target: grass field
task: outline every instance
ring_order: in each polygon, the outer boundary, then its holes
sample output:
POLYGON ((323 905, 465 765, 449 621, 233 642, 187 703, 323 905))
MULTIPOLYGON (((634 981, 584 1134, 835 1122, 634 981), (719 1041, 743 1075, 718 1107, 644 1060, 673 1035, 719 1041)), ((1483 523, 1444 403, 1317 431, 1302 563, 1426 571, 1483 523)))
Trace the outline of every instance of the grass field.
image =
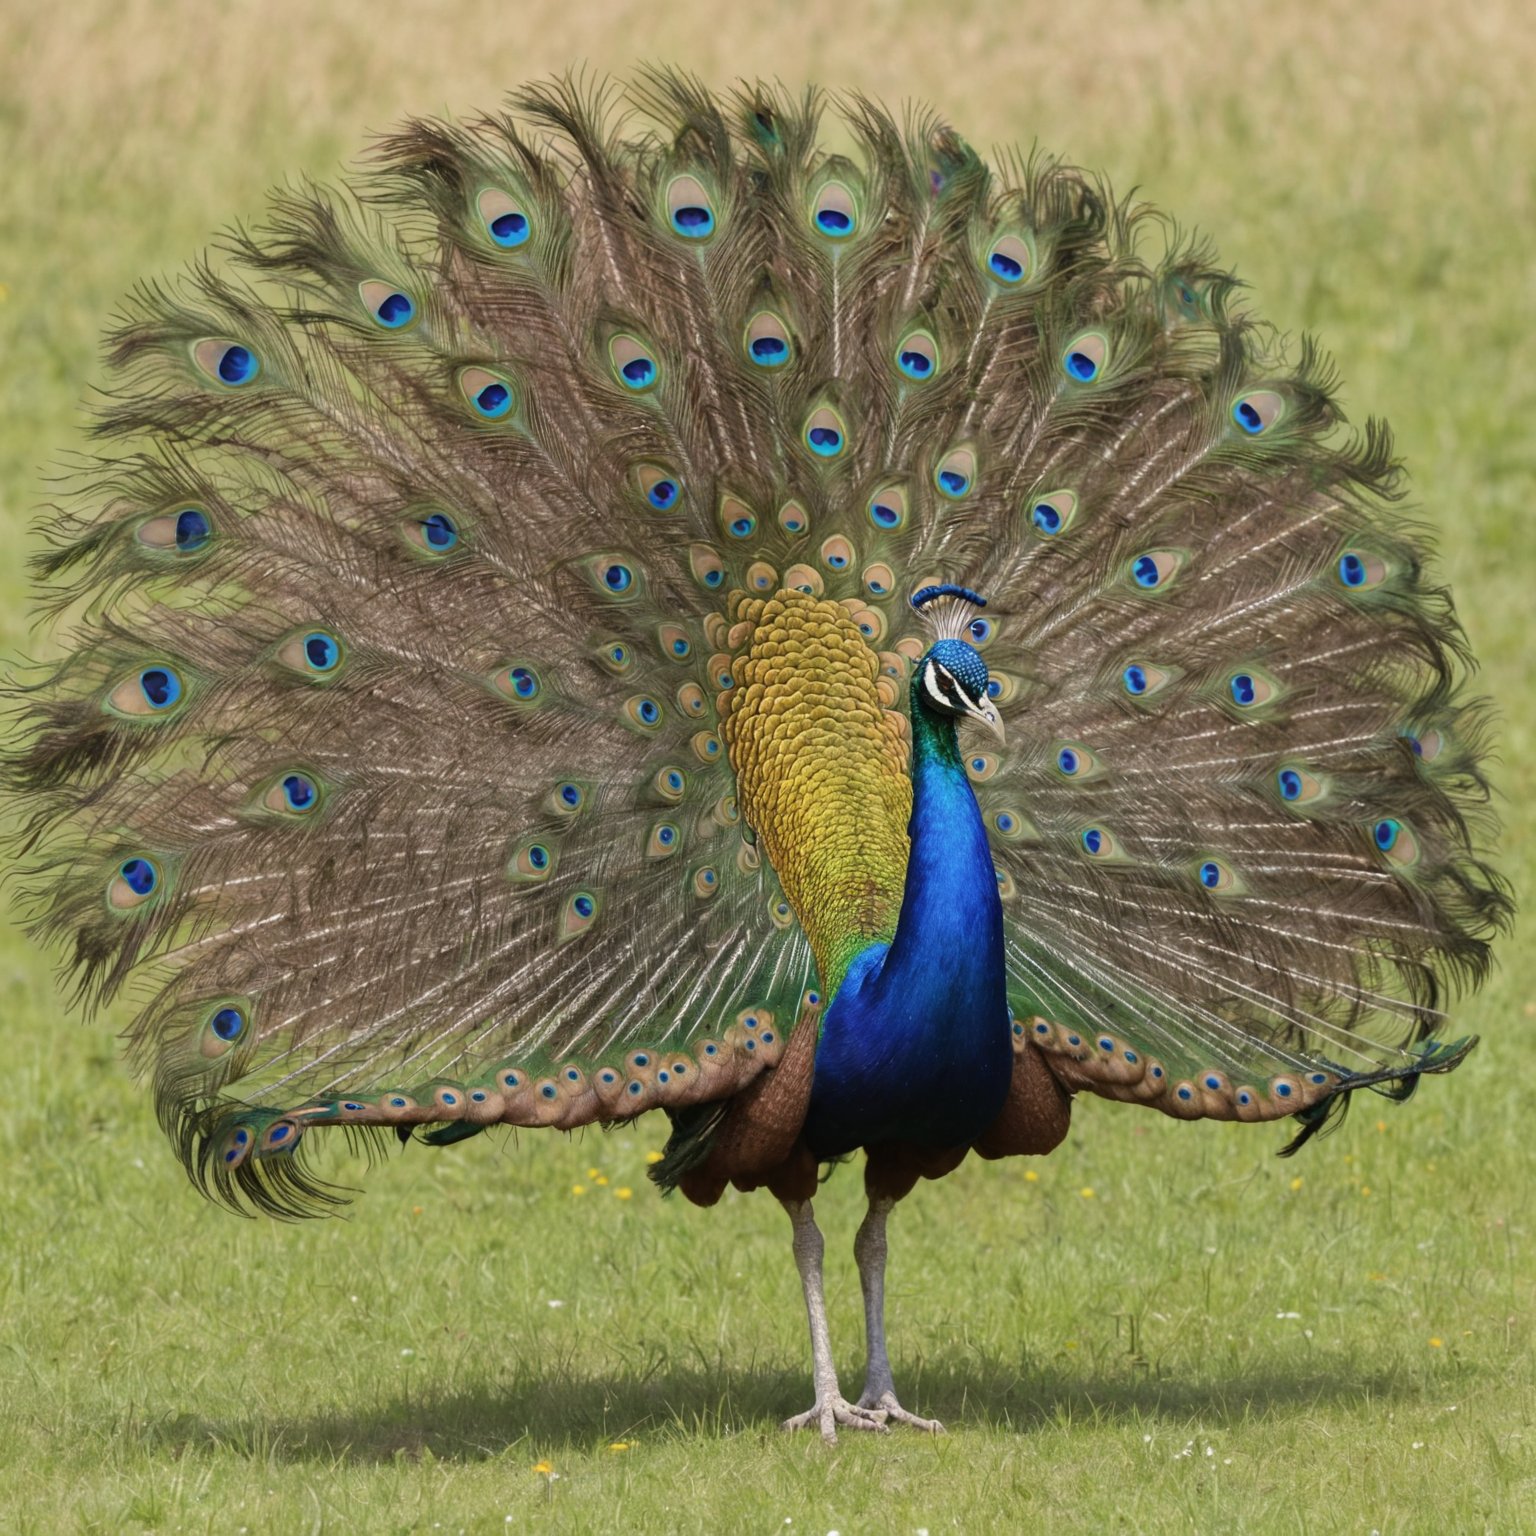
MULTIPOLYGON (((774 1427, 809 1401, 808 1349, 784 1216, 768 1197, 730 1198, 711 1213, 656 1199, 643 1176, 660 1128, 411 1152, 374 1171, 350 1221, 291 1226, 235 1221, 186 1186, 103 1028, 67 1017, 46 963, 13 928, 0 933, 0 1035, 8 1087, 0 1133, 0 1531, 830 1531, 1536 1531, 1536 1375, 1532 1361, 1536 969, 1523 928, 1502 945, 1502 969, 1458 1021, 1486 1041, 1467 1066, 1404 1109, 1364 1102, 1336 1135, 1281 1163, 1276 1129, 1183 1125, 1100 1102, 1080 1103, 1068 1144, 1037 1165, 973 1165, 908 1200, 894 1220, 890 1311, 898 1385, 909 1405, 948 1421, 947 1438, 845 1436, 835 1451, 774 1427)), ((1342 365, 1347 410, 1392 421, 1501 716, 1503 866, 1522 895, 1533 888, 1532 535, 1536 488, 1535 266, 1536 36, 1519 0, 1459 8, 1396 0, 1240 8, 1207 0, 1103 0, 1091 6, 852 0, 836 8, 452 3, 405 9, 338 0, 318 19, 298 0, 89 0, 0 14, 0 141, 7 182, 0 224, 0 648, 25 646, 23 555, 48 466, 78 444, 99 329, 134 278, 172 269, 287 171, 326 173, 401 114, 492 105, 513 82, 579 62, 619 71, 635 58, 676 60, 717 83, 757 73, 931 99, 980 144, 1039 139, 1211 231, 1277 324, 1318 331, 1342 365)), ((846 1170, 825 1191, 830 1300, 845 1388, 863 1367, 851 1253, 860 1181, 846 1170)))

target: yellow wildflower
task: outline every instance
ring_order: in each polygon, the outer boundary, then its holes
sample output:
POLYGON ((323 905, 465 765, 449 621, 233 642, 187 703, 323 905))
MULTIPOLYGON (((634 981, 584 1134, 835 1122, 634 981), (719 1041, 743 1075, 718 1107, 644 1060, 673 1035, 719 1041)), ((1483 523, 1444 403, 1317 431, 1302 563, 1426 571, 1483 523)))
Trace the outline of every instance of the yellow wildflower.
POLYGON ((548 1476, 554 1472, 552 1464, 546 1460, 542 1460, 536 1463, 532 1469, 535 1473, 548 1476))
POLYGON ((610 1183, 606 1175, 598 1174, 594 1176, 594 1183, 600 1187, 605 1187, 610 1183))
POLYGON ((609 1444, 607 1448, 610 1453, 621 1453, 626 1451, 631 1448, 633 1442, 621 1441, 617 1441, 609 1444))
POLYGON ((571 1186, 571 1192, 572 1196, 582 1196, 587 1192, 584 1184, 577 1183, 571 1186))
POLYGON ((626 1186, 622 1186, 617 1188, 613 1191, 614 1197, 619 1200, 626 1201, 632 1198, 633 1192, 631 1188, 626 1186))
POLYGON ((1431 1337, 1428 1342, 1431 1348, 1443 1348, 1443 1340, 1438 1337, 1431 1337))
POLYGON ((1084 1187, 1080 1189, 1080 1196, 1085 1199, 1091 1199, 1095 1198, 1095 1190, 1091 1187, 1084 1187))
POLYGON ((661 1151, 655 1150, 651 1150, 646 1153, 646 1163, 652 1165, 657 1164, 663 1160, 664 1155, 661 1151))
POLYGON ((1304 1178, 1299 1175, 1292 1178, 1290 1182, 1289 1187, 1292 1192, 1298 1191, 1303 1187, 1304 1178))
POLYGON ((1024 1179, 1028 1182, 1034 1183, 1039 1181, 1039 1175, 1035 1170, 1031 1169, 1024 1172, 1024 1179))

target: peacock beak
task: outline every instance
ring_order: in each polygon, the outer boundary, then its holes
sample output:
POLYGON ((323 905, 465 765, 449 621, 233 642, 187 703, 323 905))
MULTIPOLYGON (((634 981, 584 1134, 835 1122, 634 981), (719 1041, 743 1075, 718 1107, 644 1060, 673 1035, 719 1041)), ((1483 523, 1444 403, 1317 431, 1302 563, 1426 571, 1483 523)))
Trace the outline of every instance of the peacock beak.
POLYGON ((969 716, 987 727, 1001 745, 1005 739, 1005 731, 1003 722, 994 704, 987 698, 969 706, 967 712, 969 716))

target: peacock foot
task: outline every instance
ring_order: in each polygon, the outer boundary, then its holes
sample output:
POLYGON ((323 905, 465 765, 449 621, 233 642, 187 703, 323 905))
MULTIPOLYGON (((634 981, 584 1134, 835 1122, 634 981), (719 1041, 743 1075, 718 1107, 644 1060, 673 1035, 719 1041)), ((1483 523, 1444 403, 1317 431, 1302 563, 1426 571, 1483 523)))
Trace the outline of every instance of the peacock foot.
POLYGON ((945 1428, 939 1420, 919 1417, 901 1406, 893 1390, 886 1390, 876 1394, 867 1389, 857 1404, 858 1409, 882 1414, 887 1427, 890 1423, 901 1423, 930 1434, 945 1434, 945 1428))
POLYGON ((884 1433, 888 1432, 883 1410, 849 1402, 836 1391, 818 1394, 816 1404, 808 1411, 784 1420, 780 1427, 784 1431, 817 1427, 825 1444, 834 1444, 837 1440, 836 1426, 884 1433))

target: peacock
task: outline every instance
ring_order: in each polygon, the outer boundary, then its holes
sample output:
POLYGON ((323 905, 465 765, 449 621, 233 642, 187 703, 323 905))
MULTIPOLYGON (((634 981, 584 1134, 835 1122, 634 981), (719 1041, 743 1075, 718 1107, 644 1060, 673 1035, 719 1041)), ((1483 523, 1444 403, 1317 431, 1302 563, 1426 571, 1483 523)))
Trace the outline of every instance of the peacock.
POLYGON ((1327 358, 1259 323, 1205 241, 1043 151, 987 162, 936 115, 761 84, 718 95, 683 73, 651 70, 626 87, 568 77, 522 88, 499 116, 407 122, 342 189, 297 181, 180 278, 138 287, 111 335, 95 452, 43 529, 38 605, 56 661, 26 663, 9 690, 19 727, 6 767, 19 906, 87 1013, 123 1002, 128 1056, 195 1185, 231 1208, 286 1217, 329 1212, 347 1197, 308 1158, 329 1128, 370 1146, 463 1143, 494 1127, 612 1127, 660 1109, 671 1129, 653 1180, 699 1205, 765 1186, 788 1212, 811 1334, 814 1404, 784 1427, 939 1430, 897 1398, 882 1315, 888 1217, 897 1201, 965 1160, 1050 1153, 1080 1091, 1187 1120, 1296 1121, 1293 1152, 1365 1088, 1400 1100, 1477 1043, 1446 1028, 1447 1004, 1482 980, 1511 899, 1488 855, 1487 704, 1466 692, 1471 659, 1446 590, 1433 582, 1385 427, 1345 428, 1327 358), (813 1196, 826 1169, 862 1150, 868 1209, 854 1242, 867 1319, 867 1381, 846 1399, 832 1360, 813 1196))

